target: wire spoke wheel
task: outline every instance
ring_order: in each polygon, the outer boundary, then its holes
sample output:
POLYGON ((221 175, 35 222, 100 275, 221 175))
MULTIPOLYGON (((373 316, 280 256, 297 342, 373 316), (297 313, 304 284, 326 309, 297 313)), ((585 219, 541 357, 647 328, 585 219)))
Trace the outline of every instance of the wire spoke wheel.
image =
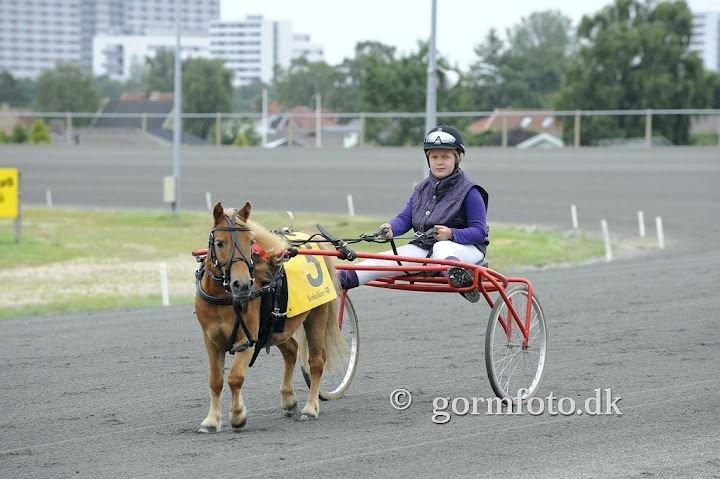
MULTIPOLYGON (((334 371, 328 370, 323 371, 320 387, 319 395, 321 400, 333 400, 342 397, 347 391, 351 383, 356 371, 359 357, 359 345, 358 322, 357 316, 353 305, 349 297, 346 296, 345 300, 343 320, 340 326, 341 333, 345 340, 348 347, 348 354, 345 362, 343 366, 334 371)), ((303 365, 301 367, 302 374, 308 387, 310 387, 310 375, 303 365)))
MULTIPOLYGON (((485 341, 485 357, 487 372, 493 390, 498 397, 512 401, 524 401, 535 395, 541 385, 546 361, 548 333, 546 319, 537 296, 533 294, 530 317, 529 341, 527 349, 523 345, 523 334, 510 313, 507 305, 499 295, 490 314, 485 341), (510 328, 510 335, 503 327, 503 323, 510 328)), ((506 295, 522 322, 526 320, 528 292, 525 285, 517 285, 506 290, 506 295)))

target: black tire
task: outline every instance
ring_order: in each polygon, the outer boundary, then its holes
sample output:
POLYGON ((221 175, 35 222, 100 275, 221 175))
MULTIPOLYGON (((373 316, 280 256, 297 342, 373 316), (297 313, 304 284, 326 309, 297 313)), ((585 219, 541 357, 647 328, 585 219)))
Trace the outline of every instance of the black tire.
MULTIPOLYGON (((536 394, 540 387, 543 379, 547 355, 548 336, 547 321, 537 295, 533 294, 532 308, 533 314, 531 321, 530 335, 531 339, 527 349, 522 349, 522 336, 513 320, 512 339, 508 341, 506 333, 498 322, 498 316, 505 318, 508 313, 507 306, 499 294, 489 316, 485 341, 485 359, 488 378, 495 394, 501 398, 517 402, 520 388, 527 391, 518 399, 525 401, 536 394), (523 368, 517 378, 512 377, 522 363, 523 368)), ((524 284, 509 287, 506 294, 516 310, 520 318, 524 319, 527 306, 527 290, 524 284)))
MULTIPOLYGON (((341 332, 346 339, 350 350, 347 364, 342 371, 332 374, 328 372, 323 373, 319 394, 320 400, 334 400, 343 396, 348 390, 356 372, 359 358, 359 335, 357 314, 350 298, 346 296, 345 301, 345 308, 341 332)), ((306 383, 310 388, 310 375, 301 364, 301 371, 306 383)))

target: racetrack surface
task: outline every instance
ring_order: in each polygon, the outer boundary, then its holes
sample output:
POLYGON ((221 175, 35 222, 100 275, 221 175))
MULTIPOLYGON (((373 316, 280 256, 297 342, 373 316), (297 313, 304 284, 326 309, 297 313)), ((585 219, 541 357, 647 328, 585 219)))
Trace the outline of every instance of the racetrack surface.
MULTIPOLYGON (((207 413, 206 358, 199 327, 189 307, 0 320, 0 412, 0 477, 210 477, 225 474, 333 477, 506 475, 544 477, 610 476, 621 477, 707 477, 720 475, 720 407, 717 400, 720 383, 720 336, 715 325, 720 309, 720 251, 718 239, 720 156, 717 149, 597 150, 528 153, 471 150, 466 169, 491 192, 490 220, 568 226, 570 202, 578 205, 582 227, 597 232, 600 218, 608 218, 612 232, 627 238, 635 232, 635 210, 644 209, 651 235, 654 215, 664 216, 668 250, 591 265, 526 272, 542 300, 550 328, 548 365, 540 396, 570 397, 582 402, 598 388, 611 388, 623 416, 484 415, 455 417, 444 426, 431 423, 433 397, 492 397, 482 355, 488 306, 466 303, 456 294, 436 295, 360 289, 351 295, 360 316, 361 354, 359 371, 346 398, 322 403, 319 420, 301 423, 283 417, 279 406, 280 354, 261 355, 243 390, 250 417, 244 431, 234 434, 227 425, 228 394, 224 396, 225 429, 214 436, 193 433, 207 413), (410 408, 399 412, 390 406, 389 395, 395 388, 407 388, 415 398, 410 408)), ((419 166, 416 152, 403 149, 343 151, 268 152, 249 149, 247 158, 231 158, 230 150, 186 149, 187 207, 203 208, 204 190, 235 204, 250 198, 257 208, 343 211, 345 193, 354 193, 357 212, 389 216, 402 206, 419 166), (279 185, 276 192, 260 185, 267 180, 279 185), (238 189, 229 180, 231 171, 237 172, 238 189), (316 187, 328 183, 328 192, 316 187)), ((112 159, 68 148, 42 159, 38 149, 1 149, 15 154, 23 171, 27 201, 42 203, 45 189, 52 188, 57 203, 110 206, 158 206, 149 200, 169 164, 169 150, 141 150, 127 156, 125 169, 103 166, 112 159), (127 178, 124 196, 108 177, 127 178)), ((296 385, 301 405, 307 391, 298 373, 296 385)))

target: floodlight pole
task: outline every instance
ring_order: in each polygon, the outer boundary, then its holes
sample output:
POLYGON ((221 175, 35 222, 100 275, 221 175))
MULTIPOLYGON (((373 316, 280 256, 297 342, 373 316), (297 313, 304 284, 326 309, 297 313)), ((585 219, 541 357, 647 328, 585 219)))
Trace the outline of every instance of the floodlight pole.
MULTIPOLYGON (((436 51, 436 14, 437 0, 431 0, 431 33, 429 41, 427 79, 426 103, 425 126, 425 132, 436 126, 437 118, 437 74, 436 51)), ((428 165, 423 161, 423 178, 427 177, 429 173, 428 165)))
POLYGON ((181 0, 175 0, 175 28, 176 38, 175 53, 174 76, 174 103, 173 126, 173 176, 175 180, 175 200, 172 204, 174 214, 180 211, 181 173, 181 161, 180 149, 182 126, 181 114, 182 106, 181 55, 181 0))

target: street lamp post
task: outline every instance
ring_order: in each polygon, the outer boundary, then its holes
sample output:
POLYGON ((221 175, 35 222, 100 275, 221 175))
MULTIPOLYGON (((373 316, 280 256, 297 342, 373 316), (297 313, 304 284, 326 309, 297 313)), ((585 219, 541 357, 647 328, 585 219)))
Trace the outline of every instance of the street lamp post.
MULTIPOLYGON (((428 131, 435 126, 437 119, 437 75, 436 52, 436 14, 437 0, 431 0, 431 33, 429 43, 428 59, 427 78, 426 104, 425 127, 424 133, 428 131)), ((422 178, 426 178, 429 173, 429 169, 426 163, 423 163, 423 167, 422 178)))
POLYGON ((175 188, 175 200, 173 203, 173 214, 180 212, 181 180, 180 147, 182 128, 181 112, 182 106, 181 60, 181 0, 175 0, 175 26, 176 38, 175 53, 174 76, 174 103, 173 126, 173 173, 175 188))

